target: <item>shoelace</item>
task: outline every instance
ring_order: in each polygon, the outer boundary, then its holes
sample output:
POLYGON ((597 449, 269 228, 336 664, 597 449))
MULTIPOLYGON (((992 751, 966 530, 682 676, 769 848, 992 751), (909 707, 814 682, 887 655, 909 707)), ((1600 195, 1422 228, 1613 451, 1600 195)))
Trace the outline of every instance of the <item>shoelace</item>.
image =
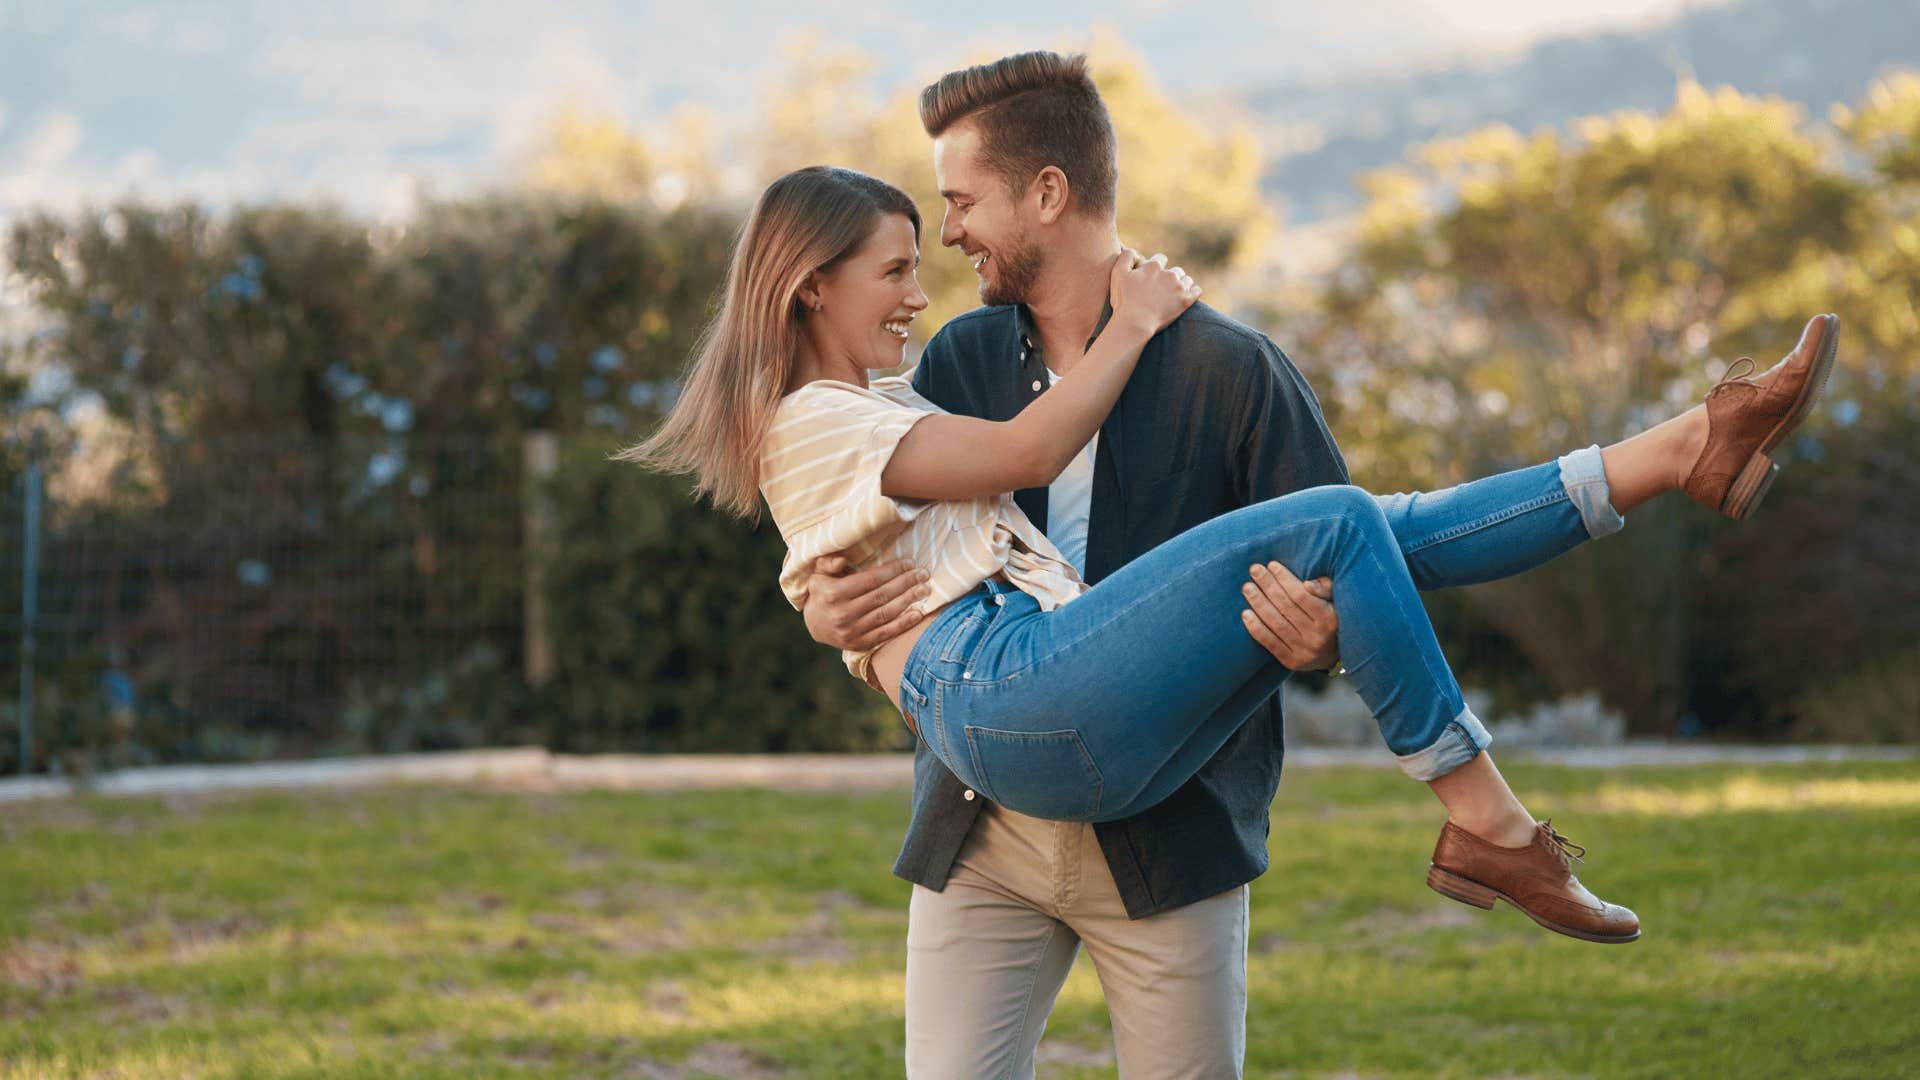
POLYGON ((1757 363, 1752 357, 1744 356, 1734 362, 1727 371, 1709 392, 1708 397, 1712 396, 1730 385, 1737 384, 1756 385, 1750 378, 1757 369, 1757 363), (1745 368, 1740 367, 1744 364, 1745 368))
POLYGON ((1563 856, 1570 857, 1574 862, 1578 862, 1584 865, 1584 856, 1586 849, 1558 832, 1551 825, 1550 818, 1541 822, 1542 827, 1546 829, 1549 839, 1555 844, 1563 856))

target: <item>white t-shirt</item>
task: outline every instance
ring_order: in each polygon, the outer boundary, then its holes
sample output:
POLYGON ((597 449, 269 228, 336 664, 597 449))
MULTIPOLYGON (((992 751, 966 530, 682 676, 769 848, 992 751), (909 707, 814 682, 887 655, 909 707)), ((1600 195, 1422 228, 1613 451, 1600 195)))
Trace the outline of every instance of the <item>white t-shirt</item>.
MULTIPOLYGON (((1094 437, 1048 488, 1046 536, 1084 578, 1094 465, 1099 436, 1097 430, 1094 437)), ((1049 386, 1060 377, 1049 367, 1049 386)))

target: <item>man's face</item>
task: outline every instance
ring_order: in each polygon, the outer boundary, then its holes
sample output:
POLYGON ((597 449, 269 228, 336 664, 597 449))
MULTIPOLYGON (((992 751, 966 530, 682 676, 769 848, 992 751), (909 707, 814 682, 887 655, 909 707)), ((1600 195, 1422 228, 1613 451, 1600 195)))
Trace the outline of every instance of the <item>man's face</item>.
POLYGON ((934 168, 944 207, 940 238, 944 246, 959 248, 975 266, 981 300, 988 306, 1026 302, 1041 271, 1041 253, 1027 218, 1029 209, 999 174, 981 165, 981 139, 975 125, 961 122, 934 140, 934 168))

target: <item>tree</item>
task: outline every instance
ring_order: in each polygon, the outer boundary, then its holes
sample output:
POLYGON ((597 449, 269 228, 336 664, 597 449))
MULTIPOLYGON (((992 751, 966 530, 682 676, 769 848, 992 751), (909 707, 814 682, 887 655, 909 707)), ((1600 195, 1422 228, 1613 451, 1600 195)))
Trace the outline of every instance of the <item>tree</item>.
MULTIPOLYGON (((1205 121, 1175 106, 1154 80, 1143 58, 1112 34, 1099 34, 1089 47, 1093 72, 1114 120, 1122 169, 1118 213, 1121 238, 1144 251, 1165 251, 1197 276, 1215 303, 1230 303, 1234 276, 1255 264, 1271 233, 1274 219, 1259 190, 1260 160, 1249 128, 1205 121)), ((784 68, 771 84, 741 158, 751 163, 742 202, 787 170, 819 163, 853 167, 896 184, 913 196, 923 218, 921 281, 932 303, 913 329, 922 344, 948 319, 979 305, 976 278, 963 258, 937 249, 943 206, 933 183, 930 141, 917 118, 918 91, 942 72, 933 69, 884 95, 873 90, 873 60, 861 51, 808 34, 786 42, 784 68)), ((631 167, 629 180, 618 181, 622 162, 654 162, 661 152, 635 132, 619 138, 612 119, 561 118, 548 150, 527 173, 529 182, 569 190, 587 190, 614 199, 644 198, 657 183, 658 166, 631 167)), ((709 167, 698 182, 720 187, 725 178, 709 167)), ((709 146, 710 131, 702 130, 688 145, 709 146)), ((692 165, 680 165, 679 172, 694 176, 692 165)))
MULTIPOLYGON (((1843 172, 1834 149, 1790 104, 1681 84, 1674 109, 1659 117, 1629 112, 1577 122, 1570 138, 1548 129, 1528 137, 1499 126, 1420 148, 1407 165, 1372 177, 1360 238, 1305 326, 1306 356, 1338 430, 1354 434, 1347 453, 1358 482, 1377 488, 1440 486, 1634 432, 1695 402, 1738 354, 1777 358, 1811 311, 1860 308, 1861 322, 1880 322, 1879 303, 1852 286, 1885 230, 1872 183, 1843 172)), ((1675 499, 1643 511, 1626 534, 1531 574, 1462 594, 1472 615, 1501 631, 1557 692, 1599 687, 1639 731, 1671 731, 1683 709, 1700 704, 1701 643, 1739 630, 1734 620, 1712 621, 1698 587, 1720 531, 1710 514, 1675 499)), ((1848 342, 1836 384, 1851 386, 1895 345, 1885 334, 1848 342)), ((1810 425, 1795 480, 1814 491, 1832 483, 1819 449, 1830 418, 1810 425)))

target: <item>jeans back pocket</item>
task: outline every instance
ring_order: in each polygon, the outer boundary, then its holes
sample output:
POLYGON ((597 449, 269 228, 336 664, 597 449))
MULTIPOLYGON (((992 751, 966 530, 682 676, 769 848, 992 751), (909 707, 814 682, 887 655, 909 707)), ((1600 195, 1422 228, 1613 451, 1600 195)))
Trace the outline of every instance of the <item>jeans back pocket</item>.
POLYGON ((964 730, 977 784, 992 802, 1032 817, 1060 820, 1090 820, 1100 811, 1103 793, 1103 778, 1077 731, 1071 729, 1039 732, 1013 731, 966 725, 964 730))

